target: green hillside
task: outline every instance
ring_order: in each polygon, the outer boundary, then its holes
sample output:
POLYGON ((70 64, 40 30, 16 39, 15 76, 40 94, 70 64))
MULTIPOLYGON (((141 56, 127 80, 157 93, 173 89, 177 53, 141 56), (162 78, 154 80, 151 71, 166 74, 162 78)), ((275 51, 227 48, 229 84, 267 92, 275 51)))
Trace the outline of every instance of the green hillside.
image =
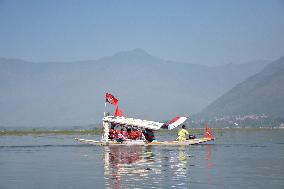
POLYGON ((265 114, 273 117, 284 118, 284 56, 268 65, 260 72, 249 78, 243 82, 237 85, 229 91, 208 106, 199 113, 199 115, 207 118, 214 117, 219 117, 236 115, 259 114, 265 114))

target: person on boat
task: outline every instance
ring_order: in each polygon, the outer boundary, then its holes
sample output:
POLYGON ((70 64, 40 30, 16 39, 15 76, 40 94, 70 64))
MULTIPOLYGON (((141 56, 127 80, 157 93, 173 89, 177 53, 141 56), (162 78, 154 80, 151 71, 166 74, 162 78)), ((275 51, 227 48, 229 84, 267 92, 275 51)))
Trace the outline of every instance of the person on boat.
POLYGON ((126 139, 124 135, 123 136, 124 131, 122 128, 120 132, 118 132, 116 140, 117 142, 121 142, 121 144, 124 140, 125 142, 125 138, 126 139))
POLYGON ((177 139, 175 140, 181 141, 179 142, 186 141, 187 137, 189 134, 189 132, 184 128, 186 128, 185 125, 182 125, 182 129, 180 130, 179 130, 177 139))
POLYGON ((136 133, 136 137, 137 135, 136 139, 142 139, 143 137, 142 136, 143 134, 141 130, 137 130, 136 133))
POLYGON ((127 131, 124 131, 124 129, 121 129, 121 132, 125 139, 128 139, 129 137, 129 135, 127 131))
POLYGON ((145 137, 146 141, 151 142, 155 141, 155 138, 153 130, 151 129, 146 128, 143 132, 143 133, 145 137))
POLYGON ((109 131, 109 139, 112 140, 116 138, 117 138, 117 134, 118 134, 117 130, 115 130, 115 128, 116 124, 112 123, 111 122, 111 127, 109 131))
POLYGON ((112 129, 110 129, 109 132, 109 139, 112 140, 115 138, 116 138, 116 130, 112 129))
POLYGON ((138 130, 129 128, 127 129, 128 137, 129 139, 136 140, 140 138, 140 132, 138 130))
POLYGON ((135 138, 134 132, 130 129, 132 128, 127 128, 128 138, 134 140, 135 138))

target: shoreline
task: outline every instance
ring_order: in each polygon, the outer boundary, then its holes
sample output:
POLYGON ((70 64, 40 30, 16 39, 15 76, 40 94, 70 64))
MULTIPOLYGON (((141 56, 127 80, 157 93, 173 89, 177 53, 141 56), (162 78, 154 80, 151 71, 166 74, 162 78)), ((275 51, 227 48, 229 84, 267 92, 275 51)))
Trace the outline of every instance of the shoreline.
MULTIPOLYGON (((0 137, 3 136, 14 136, 39 135, 101 135, 102 133, 102 128, 96 128, 96 129, 76 130, 49 130, 45 129, 39 130, 41 129, 21 130, 1 130, 0 133, 0 137)), ((265 130, 278 129, 282 129, 284 128, 274 127, 268 127, 264 128, 211 128, 212 133, 218 133, 228 131, 234 131, 232 130, 239 131, 252 131, 265 130)), ((190 132, 195 132, 193 133, 200 134, 205 133, 205 129, 203 128, 188 128, 187 130, 190 132)), ((176 133, 178 129, 174 129, 172 130, 162 130, 156 131, 154 132, 161 133, 172 133, 170 132, 176 133)))

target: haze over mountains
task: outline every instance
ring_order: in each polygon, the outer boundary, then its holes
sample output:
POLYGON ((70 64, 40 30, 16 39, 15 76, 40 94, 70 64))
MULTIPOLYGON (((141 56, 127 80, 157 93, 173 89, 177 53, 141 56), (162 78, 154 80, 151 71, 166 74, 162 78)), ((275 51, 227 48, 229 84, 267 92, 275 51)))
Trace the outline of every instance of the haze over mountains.
POLYGON ((264 114, 272 117, 279 118, 284 118, 284 57, 279 58, 281 59, 275 61, 268 65, 260 72, 252 76, 243 82, 242 82, 223 95, 203 110, 200 114, 201 117, 217 117, 237 115, 260 114, 264 114))
MULTIPOLYGON (((202 65, 180 63, 161 59, 151 55, 141 49, 122 52, 98 60, 73 62, 42 62, 38 63, 12 59, 0 59, 0 125, 14 127, 14 126, 35 127, 63 126, 86 125, 100 122, 103 115, 105 98, 104 93, 109 92, 119 98, 119 106, 126 116, 154 120, 167 120, 177 115, 187 116, 199 111, 239 83, 262 70, 269 61, 262 61, 236 65, 230 64, 214 67, 202 65)), ((107 108, 112 113, 115 109, 109 104, 107 108)))

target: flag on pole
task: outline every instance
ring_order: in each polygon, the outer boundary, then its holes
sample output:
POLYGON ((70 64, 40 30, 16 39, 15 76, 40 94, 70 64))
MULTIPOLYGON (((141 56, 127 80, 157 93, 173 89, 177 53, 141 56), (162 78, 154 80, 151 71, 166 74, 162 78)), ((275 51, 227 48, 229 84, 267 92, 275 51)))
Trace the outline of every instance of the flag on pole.
POLYGON ((111 103, 113 105, 117 106, 118 104, 118 99, 115 98, 112 94, 108 93, 106 93, 106 102, 111 103))
POLYGON ((208 128, 208 123, 206 123, 205 125, 206 131, 206 135, 205 133, 206 138, 211 139, 212 137, 211 131, 209 127, 208 128))
POLYGON ((123 117, 123 113, 122 112, 119 108, 117 105, 115 113, 115 117, 123 117))

